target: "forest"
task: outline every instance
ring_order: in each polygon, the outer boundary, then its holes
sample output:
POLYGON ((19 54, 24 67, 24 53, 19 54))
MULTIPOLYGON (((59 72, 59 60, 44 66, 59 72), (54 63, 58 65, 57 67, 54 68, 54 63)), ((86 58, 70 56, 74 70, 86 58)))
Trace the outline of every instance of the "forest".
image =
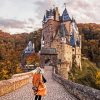
MULTIPOLYGON (((83 71, 80 71, 77 69, 76 68, 75 64, 74 64, 72 69, 69 74, 71 80, 79 83, 82 84, 88 85, 92 87, 100 89, 100 24, 91 23, 85 24, 80 23, 79 25, 78 23, 79 32, 82 36, 82 65, 83 71), (94 80, 90 82, 88 80, 94 80), (79 76, 80 74, 80 77, 77 77, 77 75, 79 76), (91 73, 88 73, 89 72, 91 73)), ((4 30, 0 30, 0 80, 8 79, 11 78, 12 75, 17 73, 21 73, 24 71, 20 68, 21 56, 22 54, 29 41, 32 41, 32 43, 35 43, 35 50, 37 53, 40 49, 41 45, 40 40, 41 42, 41 37, 42 29, 37 29, 39 30, 30 33, 12 34, 4 32, 2 31, 4 30)), ((32 62, 32 55, 28 60, 27 62, 32 62)), ((36 55, 35 56, 36 58, 36 55)))
POLYGON ((96 63, 97 67, 99 67, 100 69, 100 24, 78 24, 80 34, 82 35, 82 54, 84 55, 91 60, 91 61, 96 63))
POLYGON ((14 74, 23 72, 23 71, 20 66, 21 60, 21 56, 23 52, 23 51, 26 47, 29 41, 33 41, 31 42, 35 43, 35 51, 38 52, 40 48, 40 43, 41 33, 41 29, 37 30, 39 31, 32 32, 28 34, 29 33, 15 34, 11 35, 11 34, 4 32, 1 30, 0 33, 0 80, 2 80, 12 78, 10 77, 14 74))

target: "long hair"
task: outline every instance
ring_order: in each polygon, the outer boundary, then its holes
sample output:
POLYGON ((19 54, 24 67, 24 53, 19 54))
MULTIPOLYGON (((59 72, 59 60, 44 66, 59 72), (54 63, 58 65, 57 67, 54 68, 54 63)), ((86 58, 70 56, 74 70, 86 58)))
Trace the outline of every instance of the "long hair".
POLYGON ((44 72, 44 70, 42 68, 38 67, 35 69, 36 74, 37 73, 43 74, 44 72))

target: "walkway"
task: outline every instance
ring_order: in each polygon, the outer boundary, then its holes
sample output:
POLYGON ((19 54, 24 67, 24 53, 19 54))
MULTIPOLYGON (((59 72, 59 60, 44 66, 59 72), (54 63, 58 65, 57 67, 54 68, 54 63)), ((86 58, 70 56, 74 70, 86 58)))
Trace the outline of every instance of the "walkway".
MULTIPOLYGON (((76 99, 65 90, 62 85, 61 85, 52 79, 52 69, 49 65, 47 69, 46 67, 45 73, 46 72, 45 76, 47 80, 47 84, 46 82, 47 88, 47 92, 48 92, 46 96, 41 99, 44 100, 78 100, 76 99)), ((31 87, 32 89, 32 84, 30 84, 32 83, 28 84, 25 86, 24 86, 21 88, 11 93, 4 95, 6 96, 2 96, 1 95, 0 100, 34 100, 34 98, 33 93, 31 87)))

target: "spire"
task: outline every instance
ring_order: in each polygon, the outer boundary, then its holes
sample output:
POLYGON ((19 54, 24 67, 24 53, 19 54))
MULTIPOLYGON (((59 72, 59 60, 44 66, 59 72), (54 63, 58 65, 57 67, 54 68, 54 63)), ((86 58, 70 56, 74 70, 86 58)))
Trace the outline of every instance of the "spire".
POLYGON ((44 14, 43 23, 46 22, 46 16, 44 14))
POLYGON ((46 10, 46 18, 49 18, 49 12, 50 11, 46 10))
POLYGON ((54 16, 53 11, 54 10, 50 9, 50 16, 54 16))
POLYGON ((70 18, 66 8, 66 4, 65 7, 65 8, 62 15, 62 20, 65 21, 71 21, 71 18, 70 18))

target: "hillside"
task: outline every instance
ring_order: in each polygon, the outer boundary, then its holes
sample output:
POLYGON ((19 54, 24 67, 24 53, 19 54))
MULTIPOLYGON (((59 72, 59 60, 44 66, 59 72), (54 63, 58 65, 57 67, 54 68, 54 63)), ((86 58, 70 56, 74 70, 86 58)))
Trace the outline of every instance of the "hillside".
POLYGON ((97 67, 99 67, 100 69, 100 24, 97 24, 92 23, 88 24, 78 24, 80 34, 82 34, 82 54, 84 55, 91 60, 91 61, 96 63, 97 67))
POLYGON ((35 51, 39 51, 40 47, 40 36, 41 30, 37 30, 39 31, 31 32, 30 34, 26 33, 18 34, 11 35, 8 33, 6 33, 2 31, 0 31, 0 80, 5 79, 6 79, 10 78, 13 74, 22 72, 22 71, 19 66, 20 66, 21 55, 24 49, 27 45, 30 40, 35 43, 35 51))

